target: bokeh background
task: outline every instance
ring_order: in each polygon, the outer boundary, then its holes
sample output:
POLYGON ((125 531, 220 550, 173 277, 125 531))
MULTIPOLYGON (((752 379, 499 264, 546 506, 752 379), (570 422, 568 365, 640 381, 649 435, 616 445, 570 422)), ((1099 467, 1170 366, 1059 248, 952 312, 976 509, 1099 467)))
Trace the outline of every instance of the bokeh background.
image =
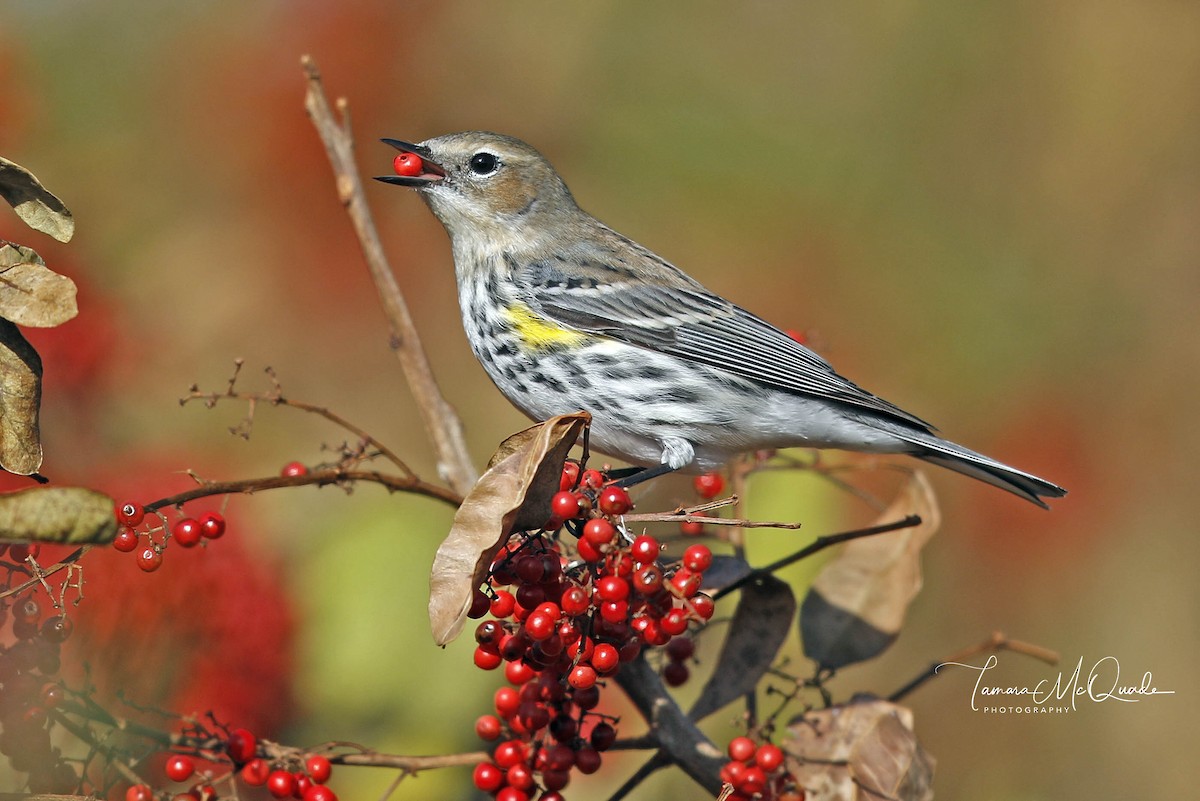
MULTIPOLYGON (((925 555, 926 585, 897 644, 880 659, 839 675, 834 692, 891 691, 932 662, 997 630, 1060 651, 1066 670, 1112 655, 1131 684, 1147 671, 1167 694, 1135 703, 1083 703, 1072 715, 995 717, 970 711, 970 677, 950 674, 910 698, 921 740, 938 761, 937 796, 993 801, 1186 797, 1194 793, 1197 638, 1196 399, 1200 386, 1200 5, 1171 2, 895 3, 848 10, 815 4, 350 2, 78 3, 29 0, 0 8, 0 154, 32 169, 77 215, 76 239, 60 247, 0 212, 0 235, 30 245, 80 285, 81 316, 57 330, 30 334, 46 361, 45 474, 143 500, 187 486, 186 468, 212 478, 270 475, 291 459, 317 463, 342 434, 290 410, 260 410, 249 443, 227 435, 245 409, 177 405, 190 383, 218 390, 242 356, 246 388, 261 386, 261 368, 274 366, 288 395, 332 407, 388 442, 428 476, 436 472, 325 159, 302 108, 301 53, 316 58, 331 94, 349 98, 363 174, 386 174, 392 154, 377 137, 422 138, 465 128, 495 129, 530 140, 554 161, 585 208, 779 326, 805 330, 844 374, 937 424, 950 437, 1064 484, 1072 493, 1049 514, 964 478, 935 474, 946 524, 925 555)), ((91 646, 132 695, 153 690, 183 707, 204 687, 233 699, 225 706, 296 744, 343 738, 406 754, 476 749, 472 726, 500 678, 471 668, 468 643, 434 648, 424 618, 427 570, 451 512, 435 503, 363 487, 348 497, 333 489, 269 493, 229 504, 230 534, 207 553, 168 551, 164 572, 144 577, 128 558, 96 557, 95 609, 105 586, 124 593, 121 610, 156 627, 94 623, 91 646)), ((477 461, 525 421, 496 394, 471 357, 460 329, 448 246, 441 228, 414 195, 372 182, 366 190, 443 388, 462 414, 477 461)), ((752 512, 802 519, 808 535, 760 534, 750 552, 763 558, 863 517, 854 501, 821 482, 796 477, 751 488, 752 512)), ((409 778, 394 797, 468 796, 468 770, 409 778)), ((340 769, 334 783, 343 798, 377 798, 393 777, 383 771, 340 769)), ((605 798, 638 763, 636 756, 569 787, 571 799, 605 798)), ((1030 684, 1057 671, 1002 654, 1005 681, 1030 684)), ((635 797, 704 797, 685 780, 657 777, 635 797)), ((716 736, 732 733, 730 709, 713 721, 716 736)), ((802 587, 811 566, 788 573, 802 587)))

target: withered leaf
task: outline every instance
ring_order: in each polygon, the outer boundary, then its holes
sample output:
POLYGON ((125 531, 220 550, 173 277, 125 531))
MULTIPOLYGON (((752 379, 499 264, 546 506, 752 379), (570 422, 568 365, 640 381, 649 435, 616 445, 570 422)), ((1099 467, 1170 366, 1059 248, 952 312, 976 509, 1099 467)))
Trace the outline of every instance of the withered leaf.
POLYGON ((737 607, 715 668, 689 714, 691 720, 698 721, 732 701, 754 690, 763 674, 768 670, 791 629, 796 606, 795 597, 789 585, 769 574, 763 574, 742 587, 737 607))
POLYGON ((874 657, 890 645, 898 635, 909 605, 921 587, 920 552, 940 525, 940 514, 932 489, 921 472, 914 471, 893 502, 876 522, 883 524, 911 515, 919 516, 922 522, 916 526, 849 541, 842 545, 837 557, 825 566, 814 581, 801 606, 800 625, 805 654, 823 667, 833 669, 874 657))
POLYGON ((14 209, 19 217, 34 229, 45 233, 62 242, 71 240, 74 229, 73 217, 61 200, 44 188, 35 176, 26 169, 4 158, 0 158, 0 194, 14 209))
POLYGON ((65 544, 104 544, 113 540, 117 530, 112 498, 93 490, 76 487, 34 487, 16 492, 0 495, 0 539, 7 541, 30 541, 65 544))
POLYGON ((0 246, 0 316, 20 325, 36 327, 53 327, 73 318, 78 312, 76 301, 76 286, 72 280, 49 269, 37 253, 29 248, 8 243, 0 246))
POLYGON ((41 358, 13 323, 0 318, 0 467, 15 474, 30 475, 37 471, 42 461, 39 422, 42 370, 41 358))
POLYGON ((935 759, 922 748, 913 731, 911 710, 882 700, 865 700, 808 713, 789 724, 788 739, 783 743, 787 766, 807 793, 806 797, 815 801, 877 801, 884 798, 900 801, 931 801, 935 759))
POLYGON ((568 453, 590 420, 588 413, 580 412, 553 418, 518 435, 505 441, 500 447, 508 454, 491 464, 468 494, 456 513, 451 530, 437 551, 430 578, 429 616, 434 639, 440 646, 450 642, 461 632, 474 590, 483 580, 494 558, 513 532, 535 528, 544 524, 550 516, 550 499, 558 490, 562 467, 568 453))

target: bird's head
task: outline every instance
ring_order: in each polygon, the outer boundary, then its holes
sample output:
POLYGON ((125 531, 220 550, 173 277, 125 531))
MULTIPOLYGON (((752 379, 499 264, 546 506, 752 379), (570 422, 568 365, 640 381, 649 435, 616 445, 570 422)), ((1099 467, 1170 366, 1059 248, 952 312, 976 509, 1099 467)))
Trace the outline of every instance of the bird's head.
POLYGON ((496 233, 545 228, 547 216, 573 212, 577 207, 568 189, 548 161, 532 147, 518 139, 494 133, 473 131, 444 135, 415 144, 393 139, 381 140, 400 151, 394 163, 397 174, 376 178, 384 182, 418 189, 434 213, 446 227, 452 238, 487 232, 496 233))

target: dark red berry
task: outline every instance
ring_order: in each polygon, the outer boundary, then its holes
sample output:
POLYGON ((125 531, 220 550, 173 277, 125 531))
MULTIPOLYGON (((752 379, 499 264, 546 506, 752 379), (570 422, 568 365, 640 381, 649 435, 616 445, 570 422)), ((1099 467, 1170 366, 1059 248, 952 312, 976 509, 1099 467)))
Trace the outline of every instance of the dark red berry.
POLYGON ((609 723, 605 721, 601 721, 594 726, 589 739, 592 747, 601 752, 606 751, 616 740, 617 733, 614 727, 609 723))
POLYGON ((203 536, 210 539, 218 539, 225 533, 226 527, 226 522, 222 515, 216 512, 209 511, 202 514, 199 519, 199 522, 203 536))
POLYGON ((601 765, 602 757, 597 749, 585 745, 575 752, 575 766, 582 774, 589 775, 595 773, 601 765))
POLYGON ((230 733, 226 745, 226 754, 238 765, 246 763, 255 757, 257 742, 255 735, 246 728, 235 728, 230 733))
POLYGON ((695 643, 691 638, 675 636, 666 646, 667 657, 673 661, 685 661, 693 656, 695 649, 695 643))
POLYGON ((677 687, 683 685, 688 680, 690 673, 689 669, 685 663, 672 661, 667 663, 663 669, 663 678, 665 683, 671 687, 677 687))

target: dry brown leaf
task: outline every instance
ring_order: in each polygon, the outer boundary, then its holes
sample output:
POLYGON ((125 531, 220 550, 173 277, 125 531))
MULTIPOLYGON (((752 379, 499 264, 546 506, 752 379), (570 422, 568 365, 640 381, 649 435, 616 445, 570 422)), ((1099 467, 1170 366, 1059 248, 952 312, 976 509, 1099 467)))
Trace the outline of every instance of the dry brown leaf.
POLYGON ((0 541, 30 541, 66 544, 103 544, 112 541, 117 531, 117 525, 113 511, 114 504, 110 497, 90 489, 74 487, 36 487, 0 496, 0 541))
POLYGON ((29 248, 9 243, 0 246, 0 316, 20 325, 35 327, 54 327, 77 316, 76 287, 72 280, 49 269, 37 253, 29 248))
POLYGON ((899 634, 908 606, 921 588, 920 551, 940 526, 940 514, 932 489, 923 473, 914 471, 889 508, 878 518, 877 525, 891 522, 909 515, 918 515, 922 521, 920 525, 845 542, 836 558, 822 569, 803 601, 800 617, 801 633, 805 654, 823 667, 835 668, 872 658, 889 646, 899 634))
POLYGON ((550 498, 558 491, 562 467, 568 453, 590 420, 590 415, 580 412, 556 417, 506 440, 500 447, 507 454, 492 463, 466 497, 457 512, 450 532, 438 549, 431 572, 429 614, 434 639, 440 646, 450 642, 461 632, 474 591, 484 579, 492 561, 513 532, 539 527, 550 518, 550 498))
POLYGON ((33 228, 49 235, 61 242, 68 242, 73 235, 74 223, 72 216, 61 200, 45 189, 35 176, 26 169, 8 160, 0 158, 0 194, 14 209, 20 218, 33 228))
POLYGON ((693 720, 698 721, 736 699, 755 690, 758 682, 771 665, 791 629, 796 607, 794 595, 788 583, 764 573, 741 588, 738 604, 715 668, 688 716, 693 720))
POLYGON ((0 467, 15 474, 28 475, 36 473, 42 462, 39 422, 42 370, 41 358, 13 323, 0 318, 0 467))
POLYGON ((808 713, 790 724, 783 748, 787 756, 787 765, 805 791, 807 801, 929 801, 933 798, 932 783, 935 761, 922 747, 913 732, 912 712, 906 708, 881 700, 867 700, 808 713))

